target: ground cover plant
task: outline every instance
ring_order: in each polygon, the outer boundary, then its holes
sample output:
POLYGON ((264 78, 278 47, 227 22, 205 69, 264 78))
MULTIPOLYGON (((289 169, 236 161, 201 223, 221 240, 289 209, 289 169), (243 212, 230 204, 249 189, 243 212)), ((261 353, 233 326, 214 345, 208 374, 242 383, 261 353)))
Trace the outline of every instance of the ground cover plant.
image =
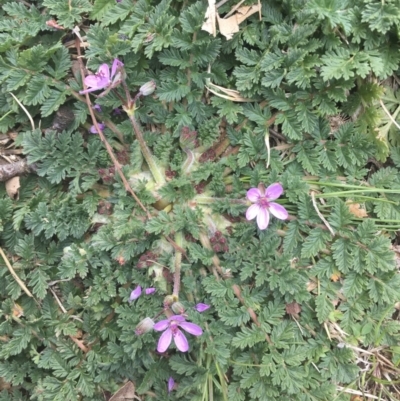
POLYGON ((0 185, 0 400, 76 401, 140 399, 302 401, 399 399, 400 346, 399 302, 400 154, 398 85, 400 8, 396 0, 291 0, 247 2, 222 1, 213 8, 206 1, 152 0, 60 0, 16 1, 0 0, 0 142, 1 146, 0 185))

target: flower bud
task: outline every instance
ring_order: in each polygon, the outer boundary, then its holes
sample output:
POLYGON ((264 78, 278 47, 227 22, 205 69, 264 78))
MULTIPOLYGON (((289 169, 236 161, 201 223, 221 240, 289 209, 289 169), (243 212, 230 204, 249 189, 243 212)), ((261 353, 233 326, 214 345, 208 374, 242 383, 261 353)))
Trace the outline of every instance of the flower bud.
POLYGON ((195 307, 196 310, 200 313, 201 313, 209 309, 210 307, 210 305, 202 303, 198 303, 195 307))
POLYGON ((174 302, 171 307, 172 310, 177 314, 183 314, 185 311, 185 309, 183 305, 179 302, 174 302))
POLYGON ((183 127, 181 131, 180 138, 180 145, 182 149, 188 149, 192 150, 199 146, 198 145, 197 133, 196 131, 192 131, 187 127, 183 127))
POLYGON ((168 381, 168 393, 170 393, 175 387, 175 379, 174 381, 173 377, 170 377, 168 381))
POLYGON ((146 96, 150 95, 154 92, 156 88, 156 84, 153 80, 146 83, 140 87, 139 91, 142 96, 146 96))
POLYGON ((164 307, 170 307, 175 301, 175 300, 174 296, 170 295, 169 295, 165 297, 163 303, 164 307))
POLYGON ((151 318, 147 317, 141 321, 136 327, 135 330, 135 334, 138 335, 142 335, 152 330, 155 323, 154 322, 151 318))
POLYGON ((141 286, 137 286, 131 293, 129 298, 129 302, 131 302, 136 299, 139 298, 142 292, 142 290, 141 286))

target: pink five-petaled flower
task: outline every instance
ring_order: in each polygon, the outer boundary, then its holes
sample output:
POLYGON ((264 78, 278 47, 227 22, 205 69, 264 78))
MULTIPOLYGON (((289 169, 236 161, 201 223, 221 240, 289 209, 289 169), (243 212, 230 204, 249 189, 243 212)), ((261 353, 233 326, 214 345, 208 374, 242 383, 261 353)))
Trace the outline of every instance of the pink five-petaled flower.
POLYGON ((120 61, 118 59, 114 59, 111 70, 111 76, 110 73, 110 67, 106 64, 102 64, 99 68, 96 74, 89 75, 85 77, 84 82, 88 89, 79 91, 80 94, 84 94, 95 91, 107 88, 111 85, 113 87, 117 85, 120 79, 120 74, 119 73, 116 75, 118 69, 125 65, 120 61))
POLYGON ((248 190, 247 197, 253 204, 246 210, 246 219, 251 220, 257 217, 257 224, 260 230, 265 230, 268 226, 271 212, 276 218, 283 220, 288 219, 288 212, 284 207, 272 201, 280 197, 283 192, 283 187, 278 183, 274 183, 266 188, 261 183, 258 188, 252 188, 248 190))
POLYGON ((197 325, 193 323, 187 322, 183 316, 179 315, 174 315, 165 320, 161 320, 154 325, 153 329, 157 331, 164 331, 160 338, 158 342, 157 349, 158 352, 162 353, 166 351, 170 345, 173 337, 176 346, 180 352, 187 352, 189 348, 188 342, 185 336, 179 328, 179 327, 191 334, 196 336, 200 336, 203 332, 201 328, 197 325))

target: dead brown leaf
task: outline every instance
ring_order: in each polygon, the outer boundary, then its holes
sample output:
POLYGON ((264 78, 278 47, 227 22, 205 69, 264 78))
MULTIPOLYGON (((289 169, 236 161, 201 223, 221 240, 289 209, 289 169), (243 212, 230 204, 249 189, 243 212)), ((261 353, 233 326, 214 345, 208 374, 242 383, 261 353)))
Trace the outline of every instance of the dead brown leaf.
POLYGON ((335 271, 330 277, 330 278, 333 282, 337 282, 341 277, 341 273, 339 271, 335 271))
POLYGON ((368 215, 365 209, 361 208, 361 205, 358 203, 354 203, 350 201, 351 202, 347 202, 347 203, 350 213, 359 218, 368 217, 368 215))
POLYGON ((18 318, 24 315, 23 309, 19 304, 15 303, 12 309, 12 314, 13 316, 18 318))
POLYGON ((110 401, 124 401, 136 399, 140 401, 140 398, 136 395, 135 391, 135 387, 133 383, 129 380, 128 382, 124 384, 124 386, 119 389, 109 400, 110 401))
POLYGON ((315 281, 309 281, 307 282, 307 286, 306 288, 308 292, 312 292, 316 287, 317 289, 317 282, 315 281))
POLYGON ((7 193, 10 198, 13 199, 17 200, 19 197, 19 191, 18 191, 20 187, 20 180, 19 176, 16 176, 12 178, 8 180, 7 180, 5 184, 7 193))
MULTIPOLYGON (((239 25, 253 14, 261 11, 261 3, 259 2, 250 6, 246 6, 238 7, 238 5, 234 6, 231 10, 225 17, 221 18, 217 12, 214 0, 209 0, 209 5, 206 11, 205 17, 205 21, 202 26, 202 30, 204 30, 215 36, 216 34, 215 22, 217 19, 220 32, 228 40, 232 39, 233 35, 239 31, 239 25)), ((238 4, 244 3, 242 2, 238 4)))
POLYGON ((208 0, 208 7, 206 11, 205 17, 205 21, 203 24, 201 29, 211 34, 215 37, 216 35, 216 17, 217 13, 215 0, 208 0))
POLYGON ((301 311, 301 307, 298 303, 294 302, 293 302, 289 304, 286 304, 286 310, 287 314, 292 315, 298 315, 301 311))

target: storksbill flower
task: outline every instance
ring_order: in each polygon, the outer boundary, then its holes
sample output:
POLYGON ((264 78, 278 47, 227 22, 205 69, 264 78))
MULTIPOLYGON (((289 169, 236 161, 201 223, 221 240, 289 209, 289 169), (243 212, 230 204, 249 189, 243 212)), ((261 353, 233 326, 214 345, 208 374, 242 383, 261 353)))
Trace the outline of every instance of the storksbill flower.
POLYGON ((280 197, 283 192, 283 187, 278 183, 274 183, 266 188, 261 183, 258 188, 252 188, 247 191, 247 199, 254 203, 246 210, 246 219, 251 220, 257 217, 257 224, 260 230, 265 230, 268 226, 271 212, 278 219, 284 220, 288 218, 288 212, 284 207, 272 201, 280 197))
POLYGON ((165 320, 161 320, 154 325, 153 329, 157 331, 164 331, 159 340, 157 347, 157 351, 161 353, 165 352, 171 344, 172 339, 174 339, 175 344, 179 351, 183 352, 187 352, 189 348, 188 342, 185 336, 180 329, 181 328, 187 332, 193 335, 198 336, 202 335, 203 331, 199 326, 193 323, 187 322, 183 316, 179 315, 174 315, 165 320))
POLYGON ((119 82, 121 78, 121 74, 116 72, 124 65, 119 59, 114 59, 111 69, 111 76, 110 73, 110 67, 106 64, 102 64, 99 68, 96 74, 92 74, 85 77, 84 82, 88 89, 79 91, 80 94, 84 94, 103 89, 116 86, 119 82))

